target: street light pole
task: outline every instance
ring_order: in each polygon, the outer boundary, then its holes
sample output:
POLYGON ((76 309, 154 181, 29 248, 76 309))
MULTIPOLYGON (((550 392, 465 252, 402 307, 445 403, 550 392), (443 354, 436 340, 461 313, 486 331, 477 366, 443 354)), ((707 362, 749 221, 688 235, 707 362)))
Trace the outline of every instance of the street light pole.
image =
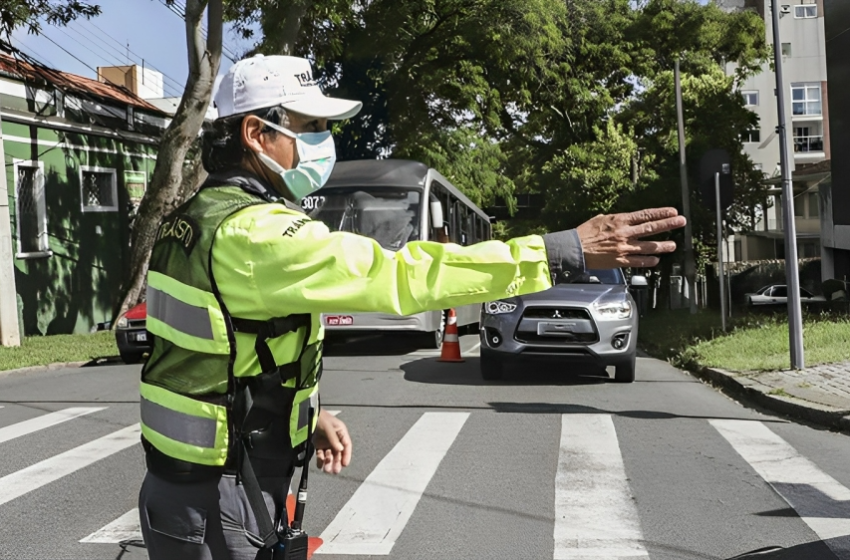
POLYGON ((781 44, 779 34, 779 16, 776 0, 771 0, 772 21, 777 103, 778 109, 778 127, 782 176, 782 203, 785 249, 786 279, 788 295, 787 300, 789 327, 790 359, 792 369, 804 369, 804 353, 802 333, 802 320, 800 296, 794 203, 786 129, 785 95, 782 66, 781 44))
POLYGON ((684 231, 684 270, 688 288, 691 315, 697 313, 696 298, 695 268, 692 235, 692 226, 690 216, 690 199, 687 174, 685 138, 682 94, 680 72, 680 62, 678 57, 675 62, 675 86, 678 126, 678 136, 680 163, 680 177, 682 192, 682 213, 686 220, 684 231))

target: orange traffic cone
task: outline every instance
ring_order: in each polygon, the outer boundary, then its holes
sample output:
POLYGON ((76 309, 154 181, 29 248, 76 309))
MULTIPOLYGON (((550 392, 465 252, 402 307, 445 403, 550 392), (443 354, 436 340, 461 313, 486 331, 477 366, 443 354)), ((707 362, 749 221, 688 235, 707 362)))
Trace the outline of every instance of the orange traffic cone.
POLYGON ((457 324, 457 317, 454 309, 450 309, 448 314, 446 327, 443 337, 441 356, 438 361, 445 362, 464 362, 461 356, 459 340, 457 324))

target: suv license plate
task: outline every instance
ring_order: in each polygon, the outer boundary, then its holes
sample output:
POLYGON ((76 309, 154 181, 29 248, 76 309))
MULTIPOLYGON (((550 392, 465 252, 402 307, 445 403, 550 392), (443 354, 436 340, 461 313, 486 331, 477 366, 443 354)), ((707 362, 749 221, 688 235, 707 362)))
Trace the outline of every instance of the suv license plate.
POLYGON ((146 333, 142 332, 143 333, 137 333, 136 336, 136 341, 141 342, 146 342, 147 338, 146 333))
POLYGON ((552 323, 542 322, 537 324, 537 332, 538 336, 555 336, 575 333, 574 332, 577 325, 575 322, 566 322, 552 323))

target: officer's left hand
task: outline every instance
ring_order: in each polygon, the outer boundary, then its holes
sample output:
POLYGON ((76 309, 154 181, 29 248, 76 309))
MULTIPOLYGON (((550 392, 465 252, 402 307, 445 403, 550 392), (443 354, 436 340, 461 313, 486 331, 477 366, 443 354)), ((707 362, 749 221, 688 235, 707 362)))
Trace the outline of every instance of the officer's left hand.
POLYGON ((349 465, 352 453, 352 443, 347 428, 343 422, 322 409, 317 420, 316 432, 313 440, 316 451, 317 467, 328 473, 338 474, 345 467, 349 465))

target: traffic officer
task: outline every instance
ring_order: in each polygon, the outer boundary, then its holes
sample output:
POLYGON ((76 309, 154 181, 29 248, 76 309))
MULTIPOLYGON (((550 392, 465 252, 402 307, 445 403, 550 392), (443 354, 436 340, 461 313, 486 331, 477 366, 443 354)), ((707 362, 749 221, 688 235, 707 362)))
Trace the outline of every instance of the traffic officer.
POLYGON ((685 222, 672 208, 596 217, 574 230, 466 246, 416 241, 395 252, 383 250, 373 239, 346 232, 334 232, 301 212, 298 201, 323 185, 333 169, 336 154, 327 121, 352 118, 362 103, 323 96, 306 59, 261 55, 236 62, 222 80, 215 97, 219 117, 203 134, 203 164, 211 176, 193 197, 165 218, 158 230, 148 272, 147 329, 156 336, 152 353, 141 374, 141 426, 148 470, 140 493, 139 510, 143 534, 151 560, 194 559, 252 559, 260 546, 273 546, 269 517, 275 522, 285 516, 285 501, 294 467, 309 460, 308 442, 313 441, 319 467, 336 474, 349 462, 352 446, 344 424, 318 407, 318 384, 322 369, 322 312, 381 312, 402 315, 474 304, 548 289, 554 277, 582 273, 586 267, 655 266, 658 254, 675 250, 675 243, 640 241, 641 237, 681 227, 685 222))

